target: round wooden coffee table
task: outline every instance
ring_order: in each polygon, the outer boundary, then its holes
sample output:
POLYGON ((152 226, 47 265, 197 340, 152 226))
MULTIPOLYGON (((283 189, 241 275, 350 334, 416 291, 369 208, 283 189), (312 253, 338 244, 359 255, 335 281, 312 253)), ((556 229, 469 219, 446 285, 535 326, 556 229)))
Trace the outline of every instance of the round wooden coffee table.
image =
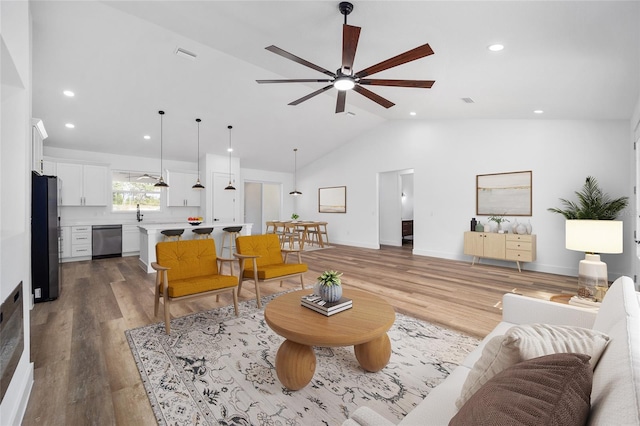
POLYGON ((358 290, 343 289, 343 296, 354 300, 352 308, 327 317, 300 304, 302 296, 310 294, 312 290, 301 290, 285 294, 274 299, 266 305, 264 315, 266 321, 270 328, 286 339, 281 345, 276 356, 276 372, 281 383, 290 390, 299 390, 309 383, 315 371, 316 361, 312 346, 329 347, 354 346, 355 355, 361 367, 367 371, 376 372, 385 367, 390 359, 391 347, 387 332, 395 322, 395 313, 392 306, 380 297, 358 290))

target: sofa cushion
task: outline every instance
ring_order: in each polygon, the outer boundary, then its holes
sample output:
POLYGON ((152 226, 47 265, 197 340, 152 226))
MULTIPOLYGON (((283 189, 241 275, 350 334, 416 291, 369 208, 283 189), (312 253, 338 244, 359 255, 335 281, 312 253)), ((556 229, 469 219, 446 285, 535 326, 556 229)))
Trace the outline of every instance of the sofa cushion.
POLYGON ((579 425, 585 423, 589 414, 592 371, 587 354, 559 353, 535 358, 518 363, 497 374, 476 392, 451 420, 449 426, 466 425, 485 425, 489 426, 512 425, 579 425))
POLYGON ((608 343, 609 339, 604 333, 579 327, 542 324, 531 324, 511 327, 504 336, 496 336, 489 341, 484 348, 480 358, 473 367, 456 402, 456 406, 460 407, 485 383, 495 375, 505 369, 521 361, 555 353, 582 353, 590 356, 593 369, 608 343))
POLYGON ((611 340, 594 373, 592 397, 591 403, 592 407, 589 424, 640 425, 640 309, 638 295, 635 290, 633 281, 628 277, 620 277, 609 289, 605 296, 597 316, 594 328, 609 335, 611 340))

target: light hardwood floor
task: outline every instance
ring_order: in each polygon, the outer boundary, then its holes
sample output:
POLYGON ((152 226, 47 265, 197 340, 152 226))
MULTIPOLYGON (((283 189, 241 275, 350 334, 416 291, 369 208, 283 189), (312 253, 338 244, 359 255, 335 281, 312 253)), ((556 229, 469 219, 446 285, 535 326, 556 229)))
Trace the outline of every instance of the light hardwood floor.
MULTIPOLYGON (((31 314, 31 356, 35 366, 35 381, 23 425, 152 425, 156 423, 137 369, 124 334, 125 330, 163 321, 153 316, 153 289, 155 274, 145 274, 137 265, 137 256, 63 264, 61 296, 57 301, 36 304, 31 314)), ((479 337, 486 335, 501 319, 500 302, 503 293, 514 292, 547 299, 553 294, 574 292, 577 278, 525 271, 520 273, 513 267, 487 266, 412 255, 410 247, 386 247, 376 250, 337 246, 332 248, 304 253, 302 259, 310 265, 304 281, 311 287, 322 270, 333 269, 343 272, 343 285, 372 292, 387 298, 397 311, 479 337)), ((175 317, 232 303, 230 295, 221 295, 219 304, 213 297, 174 303, 171 314, 175 317)), ((262 295, 299 287, 299 281, 292 280, 280 288, 278 282, 261 285, 262 295)), ((251 283, 245 282, 239 300, 256 300, 251 283)))

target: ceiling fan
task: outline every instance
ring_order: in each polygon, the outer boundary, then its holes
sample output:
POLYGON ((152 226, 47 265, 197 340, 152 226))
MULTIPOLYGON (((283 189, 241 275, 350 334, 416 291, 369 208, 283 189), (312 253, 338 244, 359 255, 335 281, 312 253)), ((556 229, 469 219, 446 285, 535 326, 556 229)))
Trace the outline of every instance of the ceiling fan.
POLYGON ((155 175, 147 174, 149 173, 143 173, 145 174, 138 175, 136 178, 136 180, 152 180, 156 181, 159 180, 160 177, 155 175))
POLYGON ((434 53, 429 44, 425 44, 362 70, 354 73, 352 69, 361 28, 347 24, 347 16, 353 11, 353 5, 348 2, 340 2, 338 8, 344 17, 342 60, 342 66, 335 73, 303 59, 273 45, 266 47, 266 49, 283 57, 332 77, 327 79, 296 79, 274 80, 256 80, 259 84, 270 83, 308 83, 313 82, 332 83, 320 89, 290 103, 288 105, 297 105, 334 87, 338 90, 338 94, 335 113, 340 113, 345 111, 346 95, 347 91, 353 90, 386 108, 393 107, 394 103, 363 87, 365 85, 422 88, 431 88, 436 81, 430 80, 402 80, 376 79, 366 78, 371 75, 433 54, 434 53))

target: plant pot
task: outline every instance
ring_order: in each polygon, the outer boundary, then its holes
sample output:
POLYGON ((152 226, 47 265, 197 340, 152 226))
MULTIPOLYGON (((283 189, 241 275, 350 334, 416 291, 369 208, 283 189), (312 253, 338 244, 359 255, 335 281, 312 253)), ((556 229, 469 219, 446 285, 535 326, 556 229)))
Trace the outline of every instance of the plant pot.
POLYGON ((330 286, 322 284, 319 284, 318 289, 318 294, 324 302, 337 302, 342 296, 342 287, 339 285, 332 285, 330 286))

